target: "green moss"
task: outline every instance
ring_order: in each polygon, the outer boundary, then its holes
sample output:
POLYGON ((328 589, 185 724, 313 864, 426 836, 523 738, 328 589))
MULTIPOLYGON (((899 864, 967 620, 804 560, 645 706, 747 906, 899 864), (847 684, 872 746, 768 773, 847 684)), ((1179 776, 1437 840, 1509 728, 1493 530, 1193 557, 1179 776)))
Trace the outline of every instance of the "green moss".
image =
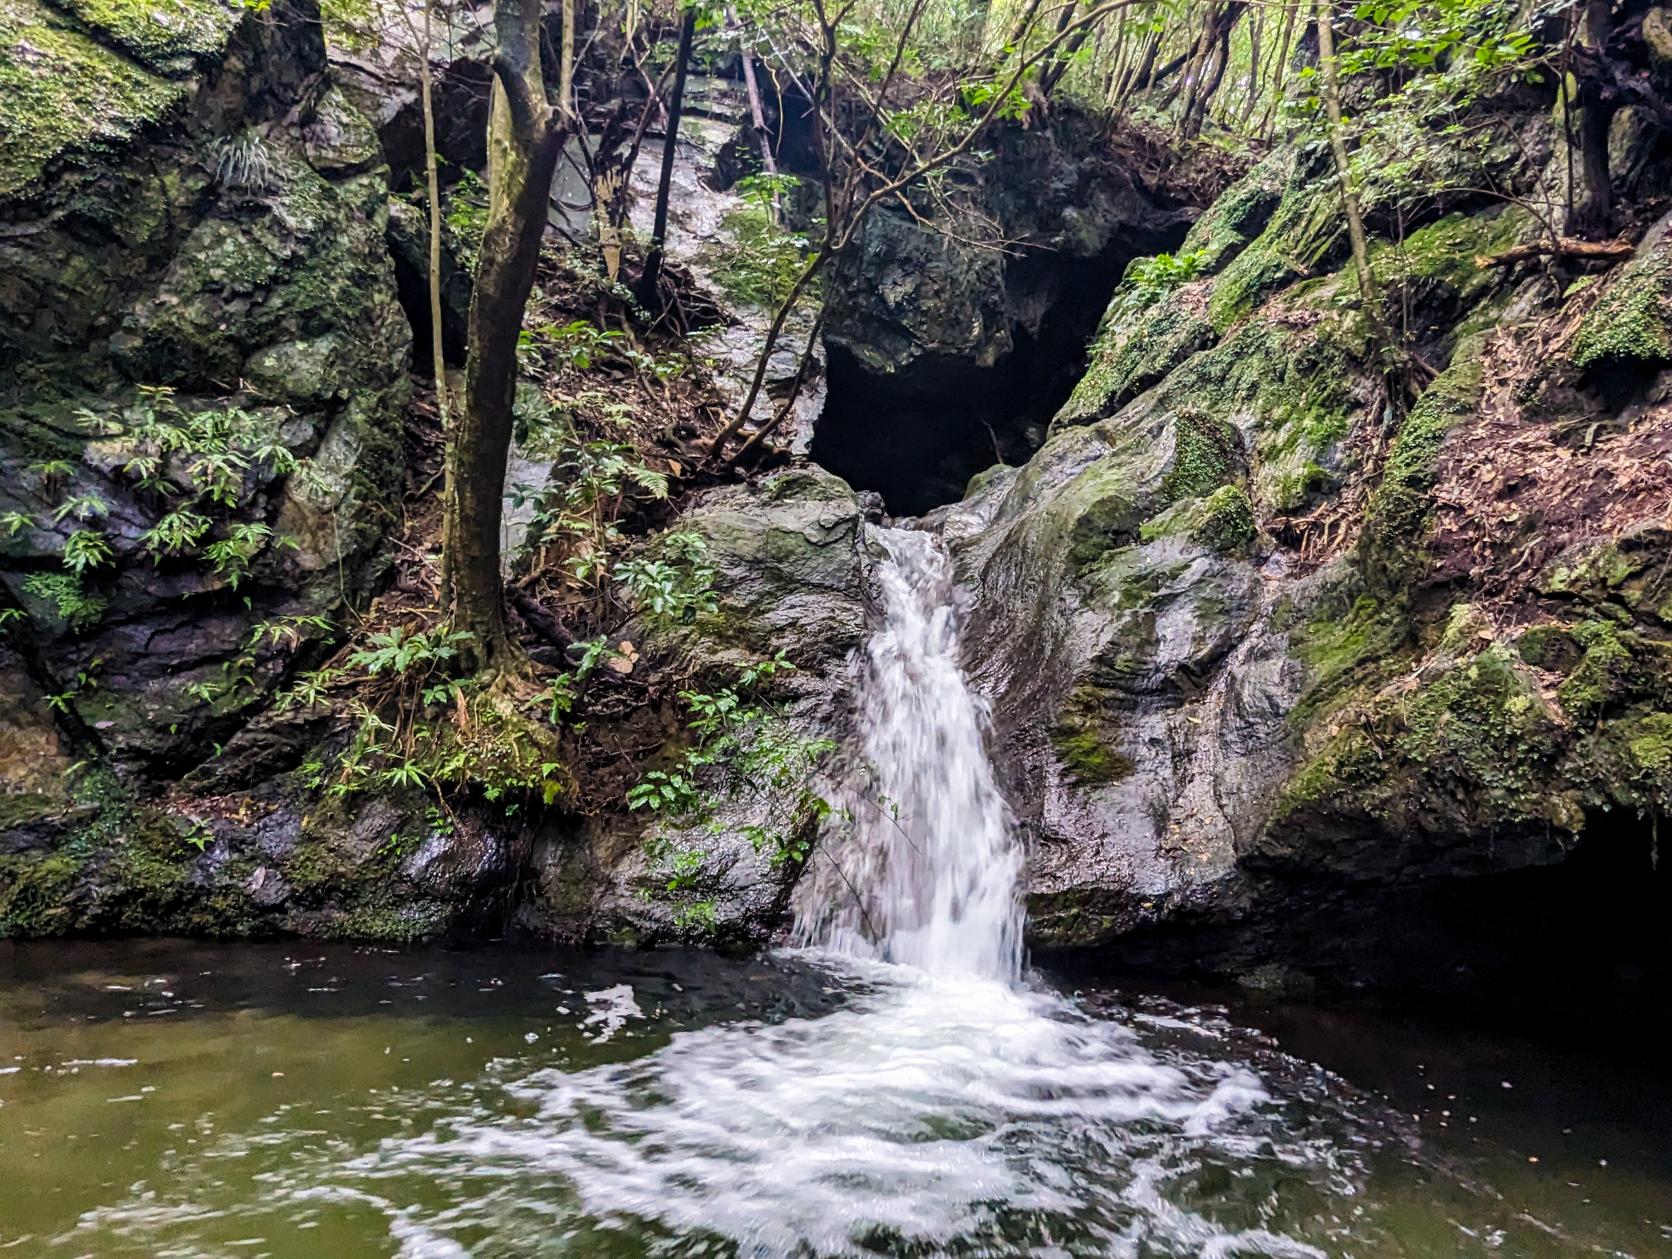
POLYGON ((1514 244, 1536 223, 1529 211, 1511 206, 1494 212, 1448 215, 1411 233, 1402 243, 1378 242, 1371 255, 1372 268, 1379 283, 1390 292, 1403 283, 1412 301, 1424 301, 1427 290, 1442 289, 1449 291, 1453 306, 1470 306, 1503 281, 1505 269, 1479 266, 1479 259, 1493 256, 1514 244))
POLYGON ((1214 202, 1193 225, 1180 251, 1199 255, 1202 274, 1211 274, 1220 270, 1263 230, 1281 201, 1286 176, 1293 159, 1291 152, 1276 150, 1254 166, 1214 202))
POLYGON ((1076 782, 1086 786, 1102 785, 1120 781, 1131 775, 1135 768, 1132 761, 1113 747, 1103 729, 1106 700, 1103 692, 1094 687, 1082 686, 1072 693, 1051 729, 1049 737, 1061 763, 1076 782))
POLYGON ((1253 312, 1268 296, 1295 281, 1323 273, 1344 250, 1345 234, 1338 199, 1328 181, 1319 177, 1320 153, 1309 152, 1294 160, 1278 204, 1262 232, 1226 266, 1216 282, 1208 304, 1209 323, 1222 333, 1253 312))
POLYGON ((1203 518, 1193 532, 1193 539, 1210 549, 1225 552, 1243 551, 1255 541, 1257 529, 1252 505, 1245 490, 1235 485, 1225 485, 1214 491, 1205 501, 1203 518))
POLYGON ((1516 650, 1523 660, 1537 668, 1566 673, 1575 665, 1582 654, 1582 650, 1564 624, 1543 624, 1530 627, 1515 640, 1516 650))
POLYGON ((1559 686, 1557 696, 1565 711, 1579 724, 1594 724, 1617 698, 1631 691, 1637 671, 1637 661, 1614 625, 1602 621, 1589 621, 1575 627, 1571 634, 1584 653, 1577 664, 1559 686))
POLYGON ((1441 452, 1452 429, 1476 411, 1483 387, 1481 352, 1484 342, 1478 338, 1459 347, 1451 366, 1431 383, 1405 419, 1393 441, 1369 510, 1370 542, 1379 564, 1377 569, 1392 583, 1409 576, 1423 558, 1417 545, 1427 528, 1432 504, 1429 495, 1437 477, 1441 452))
POLYGON ((35 181, 49 161, 71 151, 86 151, 125 141, 142 127, 166 115, 184 101, 190 83, 159 76, 67 25, 58 15, 35 0, 0 0, 0 198, 18 194, 35 181))
POLYGON ((1640 772, 1663 780, 1672 767, 1672 713, 1650 713, 1624 727, 1624 738, 1632 761, 1640 772))
POLYGON ((1362 593, 1344 608, 1329 605, 1290 637, 1294 653, 1307 666, 1308 683, 1295 711, 1295 721, 1305 724, 1354 685, 1373 687, 1400 665, 1401 656, 1412 635, 1407 613, 1400 602, 1381 602, 1362 593))
POLYGON ((1210 346, 1214 339, 1213 328, 1195 312, 1190 296, 1178 291, 1135 315, 1121 311, 1122 294, 1117 293, 1103 327, 1089 352, 1089 365, 1053 423, 1060 425, 1086 423, 1109 415, 1164 378, 1195 353, 1210 346))
POLYGON ((1224 332, 1251 313, 1260 300, 1304 275, 1296 265, 1264 246, 1256 245, 1240 254, 1220 277, 1214 287, 1208 306, 1208 322, 1215 331, 1224 332))
POLYGON ((1258 535, 1252 504, 1241 485, 1222 485, 1206 497, 1179 502, 1140 527, 1140 539, 1146 543, 1169 537, 1185 538, 1210 550, 1228 554, 1247 553, 1258 535))
POLYGON ((396 901, 391 898, 358 905, 327 917, 322 924, 322 934, 329 938, 401 943, 410 943, 436 936, 448 926, 450 912, 446 905, 433 901, 396 901))
POLYGON ((1672 244, 1665 243, 1634 260, 1614 277, 1600 301, 1584 318, 1573 343, 1572 362, 1582 370, 1614 366, 1660 366, 1672 361, 1672 244))
POLYGON ((166 67, 171 58, 218 53, 246 10, 240 5, 217 3, 212 0, 53 0, 57 6, 74 14, 88 27, 107 36, 113 42, 149 64, 166 67))
POLYGON ((67 902, 81 872, 82 862, 76 857, 65 853, 37 854, 0 854, 0 938, 29 938, 63 933, 73 928, 74 920, 67 902))
POLYGON ((1206 496, 1224 484, 1235 474, 1240 453, 1240 444, 1237 432, 1231 425, 1207 412, 1191 409, 1180 412, 1174 430, 1175 447, 1171 466, 1161 485, 1161 492, 1167 500, 1206 496))
POLYGON ((1369 711, 1331 737, 1303 764, 1281 793, 1277 816, 1285 817, 1308 807, 1375 817, 1397 824, 1412 813, 1430 809, 1459 831, 1488 830, 1509 822, 1537 820, 1565 826, 1578 826, 1568 797, 1551 788, 1550 775, 1563 746, 1563 732, 1545 705, 1536 683, 1508 648, 1495 642, 1471 658, 1452 666, 1414 691, 1379 697, 1369 711))

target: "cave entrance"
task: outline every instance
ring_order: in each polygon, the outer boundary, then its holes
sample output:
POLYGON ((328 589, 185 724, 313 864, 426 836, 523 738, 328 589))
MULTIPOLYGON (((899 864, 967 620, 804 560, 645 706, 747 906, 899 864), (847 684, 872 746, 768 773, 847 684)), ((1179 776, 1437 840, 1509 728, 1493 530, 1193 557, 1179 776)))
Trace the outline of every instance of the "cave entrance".
POLYGON ((1562 862, 1468 879, 1439 880, 1396 898, 1383 908, 1377 963, 1396 987, 1431 987, 1458 998, 1547 1021, 1553 1018, 1607 1021, 1612 1037, 1642 1042, 1672 1033, 1672 882, 1655 821, 1611 812, 1591 814, 1582 838, 1562 862))
POLYGON ((828 394, 809 452, 813 459, 858 489, 879 492, 891 514, 912 517, 961 498, 971 477, 997 463, 1021 464, 1043 443, 1050 420, 1068 398, 1085 367, 1087 350, 1102 314, 1130 259, 1175 245, 1185 229, 1181 226, 1160 235, 1124 239, 1090 259, 1038 253, 1010 259, 1005 267, 1005 306, 1017 315, 1011 327, 1012 348, 995 363, 984 367, 958 355, 922 354, 897 372, 875 370, 850 346, 828 341, 828 394))

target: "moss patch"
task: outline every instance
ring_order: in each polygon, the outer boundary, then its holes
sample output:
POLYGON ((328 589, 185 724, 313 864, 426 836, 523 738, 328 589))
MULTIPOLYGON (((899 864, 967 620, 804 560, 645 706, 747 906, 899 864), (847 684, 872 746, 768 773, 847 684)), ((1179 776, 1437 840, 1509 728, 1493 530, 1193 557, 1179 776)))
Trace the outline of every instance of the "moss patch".
POLYGON ((1103 785, 1123 780, 1134 772, 1134 763, 1113 746, 1104 726, 1105 696, 1098 688, 1082 686, 1071 694, 1050 731, 1051 744, 1063 766, 1075 781, 1086 786, 1103 785))
POLYGON ((1416 545, 1427 528, 1432 504, 1429 496, 1437 477, 1440 454, 1453 427, 1476 412, 1483 386, 1481 355, 1485 338, 1476 338, 1460 346, 1451 366, 1431 383, 1406 418, 1394 440, 1370 507, 1371 545, 1381 563, 1380 568, 1392 581, 1409 575, 1422 556, 1416 545))
POLYGON ((1672 243, 1663 241, 1654 249, 1633 260, 1613 280, 1604 296, 1583 320, 1573 343, 1572 362, 1582 370, 1612 366, 1657 366, 1672 362, 1672 243))
MULTIPOLYGON (((47 163, 66 152, 96 150, 126 141, 142 127, 167 115, 184 102, 191 83, 160 75, 121 51, 108 47, 64 15, 33 0, 0 0, 0 198, 17 194, 38 179, 47 163)), ((141 22, 154 26, 148 10, 142 19, 140 6, 123 0, 88 0, 89 15, 118 22, 113 36, 120 44, 123 30, 138 34, 141 22)), ((187 48, 219 46, 236 17, 223 24, 207 15, 231 15, 217 5, 180 10, 193 15, 191 28, 199 31, 198 20, 209 24, 197 34, 182 37, 187 48)), ((173 8, 164 0, 154 11, 163 12, 173 8)))
POLYGON ((1179 413, 1174 429, 1175 445, 1172 464, 1161 485, 1162 495, 1169 500, 1205 496, 1225 484, 1236 472, 1241 453, 1238 433, 1231 425, 1207 412, 1191 409, 1179 413))

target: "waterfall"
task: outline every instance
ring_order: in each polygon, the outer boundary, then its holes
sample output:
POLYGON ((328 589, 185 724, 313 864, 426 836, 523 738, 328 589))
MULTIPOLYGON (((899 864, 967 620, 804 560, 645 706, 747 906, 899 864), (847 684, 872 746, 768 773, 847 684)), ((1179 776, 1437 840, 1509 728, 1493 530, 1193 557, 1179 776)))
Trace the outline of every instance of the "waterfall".
POLYGON ((833 952, 909 965, 931 974, 1016 980, 1021 966, 1020 844, 987 754, 988 713, 984 701, 970 689, 959 663, 959 615, 951 565, 936 536, 918 530, 876 529, 871 534, 884 553, 875 571, 881 594, 881 620, 857 666, 859 693, 857 732, 863 763, 843 801, 843 827, 821 847, 798 902, 796 939, 833 952))
POLYGON ((795 963, 817 967, 842 1004, 818 1015, 723 1023, 677 1032, 651 1053, 588 1066, 515 1064, 491 1091, 517 1098, 516 1108, 457 1116, 436 1133, 392 1138, 379 1164, 426 1168, 456 1184, 458 1166, 536 1173, 544 1204, 554 1176, 583 1211, 612 1225, 636 1219, 709 1252, 749 1256, 1249 1254, 1324 1259, 1323 1252, 1258 1229, 1223 1225, 1170 1201, 1162 1188, 1184 1168, 1224 1161, 1217 1134, 1228 1127, 1244 1149, 1260 1146, 1237 1130, 1267 1096, 1251 1072, 1200 1053, 1151 1054, 1128 1025, 1095 1017, 1021 971, 1020 846, 986 751, 987 709, 960 671, 958 594, 939 540, 924 531, 874 530, 881 616, 853 665, 858 697, 853 773, 841 801, 847 819, 821 842, 797 890, 795 963))

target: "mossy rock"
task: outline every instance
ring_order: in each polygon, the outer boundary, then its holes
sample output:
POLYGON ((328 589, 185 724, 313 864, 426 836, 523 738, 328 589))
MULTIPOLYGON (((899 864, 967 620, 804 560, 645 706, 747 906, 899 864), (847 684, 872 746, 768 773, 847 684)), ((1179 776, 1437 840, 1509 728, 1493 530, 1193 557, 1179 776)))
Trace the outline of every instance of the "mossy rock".
POLYGON ((1067 774, 1081 786, 1090 787, 1120 782, 1136 770, 1133 761, 1118 749, 1108 714, 1111 708, 1109 693, 1092 686, 1080 686, 1068 696, 1049 732, 1050 743, 1067 774))
POLYGON ((1141 540, 1147 543, 1164 538, 1182 538, 1209 550, 1229 555, 1249 555, 1259 534, 1252 504, 1245 489, 1237 484, 1226 484, 1204 497, 1188 499, 1177 503, 1142 525, 1140 531, 1141 540))
POLYGON ((1195 308, 1200 285, 1188 285, 1135 314, 1118 308, 1122 296, 1118 293, 1101 332, 1092 345, 1088 367, 1052 424, 1057 426, 1085 423, 1112 415, 1118 408, 1159 382, 1197 352, 1210 347, 1216 338, 1212 328, 1195 308))
POLYGON ((1672 363, 1672 235, 1664 222, 1645 242, 1634 259, 1612 277, 1601 299, 1582 321, 1571 347, 1572 364, 1583 371, 1625 367, 1656 368, 1672 363))
POLYGON ((190 66, 190 58, 215 55, 224 47, 233 29, 249 10, 246 5, 219 0, 52 0, 54 7, 77 18, 83 26, 149 66, 166 71, 178 72, 190 66))
POLYGON ((1486 339, 1483 333, 1459 345, 1450 367, 1431 382, 1403 422, 1390 447, 1380 481, 1370 502, 1368 539, 1373 569, 1386 583, 1397 584, 1413 577, 1424 561, 1420 544, 1428 528, 1433 504, 1429 495, 1438 477, 1440 456, 1453 429, 1476 412, 1484 388, 1482 360, 1486 339))
POLYGON ((1261 234, 1281 202, 1294 156, 1280 146, 1248 170, 1246 174, 1217 198, 1191 228, 1179 252, 1196 256, 1199 274, 1208 275, 1219 273, 1251 241, 1261 234))
POLYGON ((195 85, 189 77, 198 58, 219 54, 245 11, 240 7, 211 0, 67 0, 58 8, 33 0, 0 0, 0 201, 22 193, 38 180, 49 163, 64 155, 107 152, 182 107, 195 85))
POLYGON ((1672 571, 1665 559, 1672 546, 1672 532, 1656 522, 1607 539, 1586 539, 1571 545, 1550 562, 1533 583, 1539 593, 1559 599, 1572 600, 1620 621, 1662 626, 1672 625, 1672 571))
POLYGON ((1564 747, 1564 727, 1543 698, 1536 678, 1510 649, 1496 641, 1473 656, 1453 663, 1414 690, 1370 698, 1359 718, 1328 738, 1306 759, 1281 792, 1273 815, 1279 821, 1301 814, 1378 819, 1385 826, 1419 825, 1460 835, 1489 832, 1494 826, 1538 821, 1572 830, 1582 825, 1571 797, 1551 789, 1550 771, 1564 747))

